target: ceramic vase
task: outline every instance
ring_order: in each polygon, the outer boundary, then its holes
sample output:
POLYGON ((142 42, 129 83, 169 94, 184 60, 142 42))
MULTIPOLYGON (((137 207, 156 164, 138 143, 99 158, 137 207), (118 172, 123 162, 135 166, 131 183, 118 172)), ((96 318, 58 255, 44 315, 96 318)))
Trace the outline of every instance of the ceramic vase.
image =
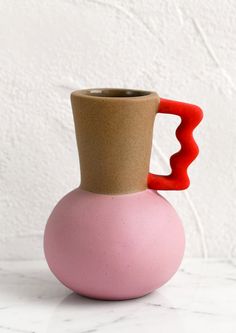
POLYGON ((194 105, 160 98, 155 92, 126 89, 90 89, 72 92, 71 98, 80 163, 81 177, 81 185, 61 199, 54 209, 49 218, 45 229, 44 244, 45 255, 49 266, 54 275, 66 286, 79 294, 96 299, 121 300, 139 297, 149 293, 166 283, 177 270, 183 257, 185 244, 183 227, 177 213, 167 200, 158 193, 159 190, 183 190, 189 186, 187 169, 198 153, 198 148, 191 134, 202 118, 202 110, 194 105), (181 122, 175 134, 181 145, 180 151, 173 155, 170 160, 172 170, 170 175, 164 176, 149 173, 149 168, 154 120, 160 113, 181 116, 181 122))

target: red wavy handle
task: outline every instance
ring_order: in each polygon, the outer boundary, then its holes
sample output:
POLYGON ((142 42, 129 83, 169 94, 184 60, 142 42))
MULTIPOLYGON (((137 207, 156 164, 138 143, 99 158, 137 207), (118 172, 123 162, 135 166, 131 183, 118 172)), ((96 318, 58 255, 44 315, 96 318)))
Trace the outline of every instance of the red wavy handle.
POLYGON ((181 149, 170 158, 170 164, 172 171, 170 175, 162 176, 149 173, 148 178, 148 187, 152 189, 159 190, 181 190, 186 189, 190 185, 190 181, 187 173, 187 169, 193 160, 197 157, 199 150, 197 145, 193 137, 193 131, 202 119, 203 115, 202 110, 197 106, 190 104, 169 100, 161 98, 158 110, 158 113, 171 114, 176 115, 181 117, 181 122, 179 126, 176 131, 176 136, 179 141, 181 145, 181 149))

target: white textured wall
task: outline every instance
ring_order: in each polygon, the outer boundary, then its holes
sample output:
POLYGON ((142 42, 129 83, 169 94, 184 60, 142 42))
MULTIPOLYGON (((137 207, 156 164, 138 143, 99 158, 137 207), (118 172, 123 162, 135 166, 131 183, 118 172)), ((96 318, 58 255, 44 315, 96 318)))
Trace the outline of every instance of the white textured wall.
MULTIPOLYGON (((161 96, 190 102, 200 105, 205 113, 204 123, 194 132, 202 153, 190 169, 192 185, 188 191, 163 193, 176 208, 183 220, 187 237, 186 256, 210 256, 229 257, 236 248, 235 194, 236 190, 235 157, 236 95, 236 2, 215 0, 188 1, 180 0, 173 1, 149 0, 126 1, 116 0, 60 0, 52 1, 22 0, 0 0, 0 102, 1 120, 0 124, 1 184, 0 258, 42 258, 42 236, 47 217, 58 199, 79 184, 79 168, 69 96, 71 91, 82 88, 97 87, 124 87, 156 90, 161 96)), ((174 137, 174 131, 178 123, 177 118, 161 116, 155 126, 154 145, 151 164, 151 170, 161 173, 169 171, 168 158, 179 146, 174 137)))

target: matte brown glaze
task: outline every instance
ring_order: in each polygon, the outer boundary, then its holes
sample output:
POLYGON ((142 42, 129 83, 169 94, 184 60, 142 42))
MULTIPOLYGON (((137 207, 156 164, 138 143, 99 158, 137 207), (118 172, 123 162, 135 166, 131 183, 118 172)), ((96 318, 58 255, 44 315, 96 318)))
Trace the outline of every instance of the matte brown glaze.
POLYGON ((81 179, 81 183, 80 187, 85 190, 98 193, 113 194, 121 194, 141 191, 147 189, 147 177, 149 170, 149 166, 151 150, 153 126, 156 113, 158 108, 159 98, 157 94, 153 92, 124 89, 93 89, 72 92, 71 99, 80 161, 81 179))

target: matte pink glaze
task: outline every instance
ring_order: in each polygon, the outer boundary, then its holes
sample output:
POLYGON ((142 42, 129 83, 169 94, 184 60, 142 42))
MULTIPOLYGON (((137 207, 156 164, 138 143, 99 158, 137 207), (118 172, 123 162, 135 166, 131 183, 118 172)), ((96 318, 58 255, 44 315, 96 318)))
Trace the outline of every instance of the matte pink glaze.
POLYGON ((65 196, 57 205, 50 216, 45 230, 44 247, 46 258, 50 269, 61 282, 69 288, 78 293, 89 297, 101 299, 118 300, 140 297, 154 290, 167 282, 179 267, 184 251, 184 232, 178 216, 172 206, 161 196, 157 192, 150 190, 122 195, 106 195, 89 192, 80 189, 76 189, 65 196))

